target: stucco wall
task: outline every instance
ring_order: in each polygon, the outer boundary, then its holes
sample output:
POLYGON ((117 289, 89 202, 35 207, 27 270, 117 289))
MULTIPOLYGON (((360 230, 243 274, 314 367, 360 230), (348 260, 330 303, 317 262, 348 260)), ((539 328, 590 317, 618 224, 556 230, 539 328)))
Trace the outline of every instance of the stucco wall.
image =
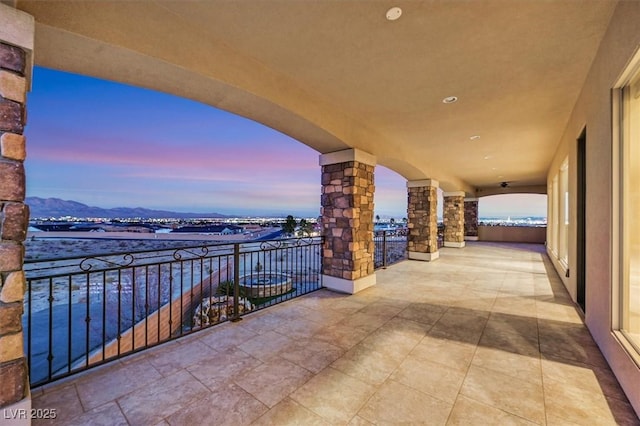
POLYGON ((478 236, 480 241, 505 242, 539 243, 544 244, 546 240, 546 227, 497 226, 478 226, 478 236))
MULTIPOLYGON (((640 416, 640 370, 612 333, 612 175, 612 114, 611 91, 616 81, 640 44, 640 2, 623 1, 618 4, 569 121, 550 168, 548 178, 549 183, 565 158, 569 158, 570 225, 569 232, 569 267, 572 271, 576 266, 576 177, 577 139, 586 126, 586 188, 586 324, 607 360, 636 411, 640 416)), ((575 273, 564 283, 575 298, 576 290, 575 273)))

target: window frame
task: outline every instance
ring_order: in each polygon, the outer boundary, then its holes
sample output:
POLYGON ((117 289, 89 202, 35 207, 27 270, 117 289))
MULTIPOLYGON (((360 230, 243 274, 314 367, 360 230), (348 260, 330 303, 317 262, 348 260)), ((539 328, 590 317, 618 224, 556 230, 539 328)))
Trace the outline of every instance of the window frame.
POLYGON ((625 230, 625 192, 624 184, 626 177, 625 159, 624 155, 626 148, 625 122, 629 119, 626 115, 624 90, 635 79, 640 75, 640 45, 612 89, 612 207, 612 234, 610 251, 611 255, 611 330, 613 334, 636 364, 640 367, 640 342, 634 340, 623 330, 624 322, 624 307, 625 299, 624 294, 626 286, 625 277, 627 273, 625 230))

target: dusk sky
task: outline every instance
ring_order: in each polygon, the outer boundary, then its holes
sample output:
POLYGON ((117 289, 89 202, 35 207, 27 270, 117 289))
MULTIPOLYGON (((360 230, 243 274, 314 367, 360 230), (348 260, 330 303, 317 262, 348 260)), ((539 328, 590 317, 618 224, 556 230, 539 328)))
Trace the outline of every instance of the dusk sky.
MULTIPOLYGON (((318 152, 283 134, 252 121, 203 104, 157 92, 91 78, 35 67, 33 87, 28 99, 29 115, 26 129, 28 154, 27 163, 27 196, 54 197, 100 207, 140 207, 186 212, 213 212, 236 215, 288 215, 314 217, 319 214, 320 192, 320 168, 318 164, 318 152)), ((375 214, 400 218, 406 217, 406 180, 392 171, 378 165, 376 169, 375 214)), ((500 196, 481 199, 480 216, 546 216, 546 196, 500 196)))

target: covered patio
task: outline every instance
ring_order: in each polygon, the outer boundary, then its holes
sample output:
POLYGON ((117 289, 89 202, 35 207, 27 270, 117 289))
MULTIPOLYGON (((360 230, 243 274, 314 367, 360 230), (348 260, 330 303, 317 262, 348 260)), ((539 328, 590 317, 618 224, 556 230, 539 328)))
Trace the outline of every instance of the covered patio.
POLYGON ((245 317, 241 322, 220 325, 32 391, 33 408, 56 409, 56 423, 85 425, 222 424, 433 424, 561 424, 636 425, 640 423, 547 257, 543 245, 470 242, 465 249, 445 248, 438 262, 405 261, 377 272, 377 284, 351 296, 322 290, 245 317))

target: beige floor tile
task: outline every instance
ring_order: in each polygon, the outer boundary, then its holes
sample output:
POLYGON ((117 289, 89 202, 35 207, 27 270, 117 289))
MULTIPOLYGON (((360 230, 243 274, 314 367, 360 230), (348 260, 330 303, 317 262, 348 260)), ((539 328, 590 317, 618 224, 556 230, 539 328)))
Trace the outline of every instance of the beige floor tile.
POLYGON ((304 339, 297 340, 285 350, 281 352, 280 356, 314 373, 318 373, 345 353, 344 349, 323 341, 315 339, 304 339))
POLYGON ((517 331, 513 332, 507 328, 487 327, 484 331, 479 343, 479 347, 496 349, 511 353, 524 355, 536 358, 540 358, 539 339, 535 336, 517 333, 517 331))
POLYGON ((89 410, 105 403, 116 399, 163 377, 152 365, 147 359, 142 359, 135 363, 131 363, 124 365, 115 364, 109 368, 101 369, 94 374, 88 375, 80 379, 76 384, 80 398, 85 409, 89 410))
POLYGON ((634 426, 640 426, 640 419, 637 415, 633 408, 627 400, 623 401, 619 399, 606 397, 607 402, 617 425, 634 426))
POLYGON ((547 413, 547 421, 546 425, 549 426, 587 426, 587 423, 575 423, 568 420, 564 419, 551 415, 547 413))
POLYGON ((170 425, 188 425, 209 424, 218 426, 229 425, 248 425, 268 410, 266 406, 234 383, 228 383, 219 386, 210 394, 179 410, 166 419, 170 425))
POLYGON ((264 309, 264 310, 254 313, 248 315, 243 318, 242 325, 245 328, 258 334, 263 334, 278 329, 283 324, 289 321, 289 319, 283 316, 273 312, 269 309, 264 309))
POLYGON ((285 398, 254 422, 252 425, 261 426, 269 426, 280 425, 285 426, 289 425, 312 426, 330 426, 331 423, 289 398, 285 398))
POLYGON ((611 414, 615 420, 617 425, 634 426, 640 426, 640 417, 637 416, 636 413, 631 405, 627 400, 621 401, 620 399, 607 397, 607 405, 608 403, 611 410, 611 414))
POLYGON ((565 323, 558 321, 539 319, 539 336, 542 341, 546 341, 546 340, 570 344, 594 344, 593 338, 584 324, 577 324, 565 323))
POLYGON ((467 397, 537 423, 543 423, 545 419, 545 409, 542 386, 472 365, 469 370, 460 393, 467 397))
POLYGON ((497 295, 497 291, 485 290, 473 288, 473 284, 469 284, 471 285, 464 290, 452 304, 452 306, 469 309, 490 311, 495 301, 497 295))
POLYGON ((373 385, 380 385, 386 380, 397 367, 401 361, 403 357, 395 357, 381 350, 373 350, 372 346, 361 343, 352 348, 341 357, 332 363, 330 366, 348 375, 373 385))
POLYGON ((475 289, 488 290, 499 291, 504 281, 504 274, 502 273, 495 274, 484 272, 473 274, 477 277, 473 281, 468 287, 475 289))
POLYGON ((374 424, 365 419, 361 417, 356 415, 349 421, 348 426, 369 426, 374 424))
POLYGON ((377 329, 387 322, 391 317, 369 314, 360 311, 348 316, 344 320, 340 322, 340 325, 347 326, 349 327, 366 331, 370 333, 377 329))
POLYGON ((56 387, 32 398, 32 409, 56 409, 56 419, 45 419, 39 420, 37 424, 59 424, 85 413, 77 393, 75 384, 56 387))
POLYGON ((394 359, 401 360, 409 354, 424 337, 428 327, 423 324, 398 318, 394 318, 378 329, 366 337, 359 345, 363 345, 369 347, 370 351, 376 352, 380 352, 394 359))
POLYGON ((414 357, 420 360, 426 360, 435 362, 458 370, 466 373, 476 350, 476 346, 471 344, 458 342, 458 341, 439 338, 427 335, 423 340, 417 344, 411 352, 409 356, 414 357))
POLYGON ((491 310, 496 313, 501 313, 525 317, 536 318, 536 304, 535 300, 529 298, 525 298, 513 295, 499 293, 491 310))
POLYGON ((373 334, 390 333, 399 338, 399 339, 412 341, 416 343, 420 341, 424 337, 431 327, 427 324, 398 317, 394 317, 388 321, 372 333, 373 334))
POLYGON ((503 374, 541 386, 542 384, 542 376, 541 365, 539 355, 534 356, 515 353, 509 350, 505 350, 490 348, 479 346, 472 361, 472 365, 497 372, 503 374))
POLYGON ((240 345, 248 341, 257 336, 258 334, 242 326, 242 324, 250 320, 250 317, 245 317, 244 321, 237 323, 233 323, 229 322, 215 326, 205 331, 201 332, 203 335, 200 341, 205 344, 214 349, 221 352, 240 345))
POLYGON ((401 318, 423 323, 429 325, 435 324, 443 315, 447 308, 444 306, 426 303, 412 303, 404 309, 397 316, 401 318))
POLYGON ((274 359, 253 369, 235 378, 234 382, 269 407, 273 407, 291 393, 310 379, 313 375, 311 372, 288 361, 281 359, 274 359))
POLYGON ((272 330, 291 339, 305 339, 311 337, 326 326, 322 324, 308 319, 298 319, 296 320, 288 320, 284 322, 277 328, 272 330))
MULTIPOLYGON (((327 309, 320 310, 312 309, 308 307, 304 306, 300 306, 299 313, 299 319, 303 319, 311 321, 320 325, 323 327, 336 323, 343 319, 347 314, 342 313, 327 309)), ((293 303, 297 303, 297 299, 296 301, 293 303)))
POLYGON ((556 298, 552 298, 545 300, 537 300, 536 305, 536 311, 538 318, 550 321, 555 321, 565 323, 571 323, 579 325, 583 322, 575 307, 571 305, 560 304, 556 298))
MULTIPOLYGON (((338 301, 347 300, 352 296, 349 295, 335 292, 325 289, 320 289, 320 290, 304 296, 296 300, 296 304, 312 310, 324 311, 331 306, 335 306, 338 301)), ((363 306, 360 304, 358 310, 363 306)))
POLYGON ((277 355, 287 346, 292 343, 291 339, 275 332, 271 331, 259 335, 249 340, 237 347, 252 356, 262 361, 268 361, 277 355))
POLYGON ((485 312, 460 308, 450 308, 433 327, 428 334, 431 336, 455 341, 462 343, 477 344, 480 339, 490 313, 485 312))
POLYGON ((349 376, 339 371, 329 367, 314 377, 292 394, 291 398, 300 404, 314 412, 333 424, 345 423, 351 420, 352 418, 375 391, 375 387, 355 378, 349 376))
POLYGON ((453 404, 444 402, 400 383, 393 381, 388 381, 372 396, 358 413, 359 416, 375 424, 414 424, 445 425, 453 404))
POLYGON ((172 375, 149 384, 118 399, 117 402, 131 425, 146 425, 155 423, 195 401, 203 398, 210 393, 208 389, 187 372, 183 370, 172 375))
POLYGON ((205 360, 210 360, 216 356, 217 352, 199 341, 194 341, 190 343, 182 345, 174 345, 165 349, 160 351, 156 351, 147 358, 150 364, 164 376, 172 374, 181 369, 198 363, 205 360))
POLYGON ((521 314, 506 313, 500 312, 492 312, 486 326, 486 331, 505 332, 530 337, 537 340, 538 336, 538 322, 536 316, 529 316, 521 314))
POLYGON ((390 379, 398 382, 425 393, 433 397, 452 404, 455 401, 465 377, 465 373, 460 371, 434 362, 421 360, 411 357, 407 357, 391 375, 390 379))
MULTIPOLYGON (((128 423, 118 405, 114 402, 110 402, 99 407, 93 409, 73 419, 64 422, 65 426, 84 426, 88 425, 95 426, 128 426, 128 423)), ((34 420, 33 424, 35 425, 40 424, 34 420)))
POLYGON ((620 424, 640 424, 628 403, 614 398, 608 398, 599 392, 594 392, 582 388, 577 384, 564 381, 560 382, 554 380, 544 379, 545 404, 547 413, 556 418, 566 420, 583 425, 587 419, 595 424, 607 424, 611 425, 620 424))
POLYGON ((246 371, 254 368, 263 363, 262 362, 237 348, 233 348, 223 352, 217 353, 210 359, 202 361, 187 368, 192 375, 211 390, 215 390, 216 387, 242 374, 246 371))
POLYGON ((537 424, 525 419, 506 412, 492 406, 486 405, 461 395, 456 401, 447 423, 448 426, 484 426, 489 425, 512 426, 532 426, 537 424))
POLYGON ((329 326, 316 333, 313 337, 316 339, 321 340, 344 349, 347 350, 351 348, 360 342, 371 333, 366 330, 351 327, 342 323, 338 323, 329 326))
POLYGON ((608 365, 597 346, 592 342, 578 340, 568 335, 564 336, 556 334, 552 335, 543 335, 541 332, 540 341, 540 351, 543 356, 558 359, 563 359, 580 362, 586 364, 607 369, 608 365))
POLYGON ((381 301, 373 302, 364 307, 358 312, 360 313, 379 316, 383 318, 389 319, 395 316, 408 306, 408 302, 401 302, 395 301, 395 302, 383 300, 381 301))
POLYGON ((353 314, 357 312, 366 306, 368 302, 364 300, 359 300, 354 296, 342 296, 331 301, 324 306, 324 308, 344 315, 349 315, 353 314))
POLYGON ((620 399, 626 402, 626 397, 615 377, 609 368, 602 368, 574 361, 549 357, 543 357, 541 361, 542 371, 544 380, 552 380, 572 383, 583 389, 595 392, 600 392, 607 396, 620 399))

